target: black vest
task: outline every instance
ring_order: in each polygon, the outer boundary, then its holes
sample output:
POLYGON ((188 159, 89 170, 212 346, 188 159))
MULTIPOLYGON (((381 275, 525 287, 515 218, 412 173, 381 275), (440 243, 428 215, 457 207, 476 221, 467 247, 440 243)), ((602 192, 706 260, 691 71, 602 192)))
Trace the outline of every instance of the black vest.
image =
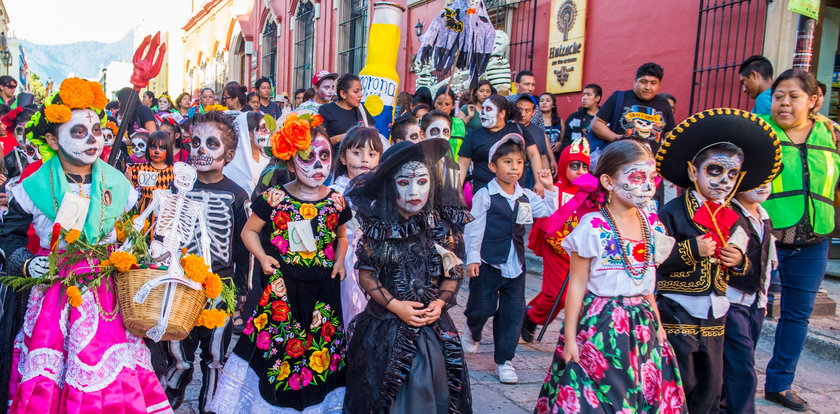
POLYGON ((747 294, 754 294, 763 287, 766 279, 767 256, 769 252, 772 228, 769 220, 762 220, 764 240, 761 240, 751 223, 745 226, 749 236, 749 240, 746 254, 749 259, 749 267, 743 275, 732 274, 729 279, 729 285, 747 294))
POLYGON ((521 203, 529 203, 527 198, 524 194, 516 200, 512 210, 507 199, 500 194, 490 195, 490 206, 487 212, 486 222, 481 251, 481 257, 484 262, 493 265, 503 264, 507 262, 511 240, 520 262, 524 265, 524 239, 525 229, 524 225, 515 223, 521 203))

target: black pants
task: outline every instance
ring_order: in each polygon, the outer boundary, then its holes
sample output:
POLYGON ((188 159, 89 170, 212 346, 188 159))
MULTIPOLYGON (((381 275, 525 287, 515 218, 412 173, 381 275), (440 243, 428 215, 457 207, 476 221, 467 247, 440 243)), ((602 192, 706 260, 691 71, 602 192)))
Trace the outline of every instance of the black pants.
POLYGON ((479 277, 471 278, 469 284, 469 296, 466 307, 465 314, 472 338, 476 341, 480 341, 483 328, 489 318, 493 316, 494 356, 495 364, 502 364, 506 361, 513 359, 520 335, 522 321, 525 310, 525 300, 524 296, 525 278, 525 272, 515 278, 503 278, 500 270, 490 265, 481 263, 479 277))
POLYGON ((723 385, 723 356, 724 334, 726 315, 719 318, 698 319, 690 315, 679 303, 664 296, 657 296, 657 303, 665 330, 676 355, 686 397, 689 414, 702 414, 717 413, 720 407, 721 392, 723 385))
POLYGON ((727 314, 724 344, 724 376, 723 399, 721 406, 721 412, 743 414, 755 413, 754 397, 756 390, 757 380, 754 353, 759 338, 764 317, 764 309, 758 308, 757 300, 752 306, 747 306, 732 304, 727 314))
POLYGON ((201 347, 200 361, 202 374, 202 384, 199 395, 199 413, 205 413, 215 393, 221 370, 223 368, 227 349, 230 343, 232 334, 232 325, 229 318, 223 327, 212 329, 199 326, 194 328, 188 337, 181 341, 169 341, 169 350, 173 359, 173 363, 167 373, 165 385, 169 394, 173 392, 182 393, 190 382, 193 374, 196 350, 201 347))

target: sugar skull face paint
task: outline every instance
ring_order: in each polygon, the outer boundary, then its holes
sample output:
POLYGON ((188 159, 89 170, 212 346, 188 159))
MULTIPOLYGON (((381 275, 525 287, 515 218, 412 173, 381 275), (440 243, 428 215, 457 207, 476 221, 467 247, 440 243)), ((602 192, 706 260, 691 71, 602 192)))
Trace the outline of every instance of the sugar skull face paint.
POLYGON ((193 126, 193 135, 190 144, 190 163, 200 172, 220 170, 225 166, 226 147, 222 138, 222 131, 213 123, 209 122, 193 126))
POLYGON ((397 191, 397 198, 396 202, 399 209, 403 214, 410 215, 420 212, 428 202, 431 186, 429 170, 423 163, 416 161, 411 161, 406 163, 399 169, 394 178, 397 191))
POLYGON ((93 164, 99 158, 104 146, 104 142, 101 129, 100 120, 97 114, 91 110, 87 109, 83 110, 74 110, 69 121, 59 126, 58 131, 58 142, 59 150, 67 161, 72 164, 81 166, 93 164))
POLYGON ((140 136, 136 136, 131 139, 131 146, 133 155, 139 158, 145 158, 146 151, 147 147, 147 142, 145 137, 140 136))
POLYGON ((165 111, 169 111, 171 108, 171 103, 168 98, 164 97, 160 97, 158 101, 158 110, 162 112, 165 111))
POLYGON ((335 81, 332 79, 323 79, 317 87, 316 92, 321 99, 326 102, 331 102, 335 95, 335 81))
POLYGON ((739 199, 742 197, 747 200, 751 202, 758 203, 762 203, 767 200, 767 199, 771 193, 771 183, 766 184, 749 191, 743 193, 738 195, 739 199))
POLYGON ((623 167, 616 178, 613 190, 615 196, 621 201, 629 205, 641 208, 645 206, 653 197, 655 193, 657 175, 654 161, 649 159, 631 163, 623 167))
POLYGON ((258 126, 252 133, 252 140, 255 145, 260 148, 265 147, 269 145, 270 133, 267 127, 264 119, 261 119, 258 126))
POLYGON ((499 112, 498 108, 491 100, 487 99, 482 103, 480 118, 482 127, 487 128, 491 128, 496 125, 497 119, 499 112))
POLYGON ((742 159, 737 155, 732 155, 721 153, 712 153, 711 156, 700 165, 695 172, 695 177, 698 189, 703 197, 714 202, 720 202, 725 200, 734 189, 739 177, 742 163, 742 159))
POLYGON ((192 166, 183 162, 176 162, 173 167, 174 178, 173 183, 174 185, 182 194, 192 190, 197 177, 196 169, 192 166))
POLYGON ((312 141, 311 150, 307 158, 303 159, 300 152, 293 157, 296 179, 307 187, 316 188, 323 184, 329 175, 331 164, 331 146, 324 136, 318 135, 312 141))
POLYGON ((451 128, 449 123, 445 119, 435 118, 425 129, 425 134, 427 139, 436 138, 440 138, 444 139, 449 140, 451 133, 451 128))
POLYGON ((104 143, 104 145, 108 147, 113 146, 113 145, 115 141, 115 133, 118 131, 113 131, 109 128, 102 128, 102 132, 104 143))

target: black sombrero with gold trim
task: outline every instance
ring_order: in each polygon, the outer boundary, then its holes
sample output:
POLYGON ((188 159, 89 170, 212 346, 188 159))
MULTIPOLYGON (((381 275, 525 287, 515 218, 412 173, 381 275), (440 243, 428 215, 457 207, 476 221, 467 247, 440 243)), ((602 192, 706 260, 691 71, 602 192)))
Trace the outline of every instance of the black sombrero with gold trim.
POLYGON ((693 115, 675 127, 664 139, 656 155, 657 171, 667 180, 683 188, 689 188, 693 186, 687 171, 688 163, 703 149, 717 143, 728 142, 737 146, 744 151, 744 160, 741 170, 746 173, 737 191, 748 191, 768 182, 774 178, 781 168, 781 149, 779 140, 769 124, 754 114, 746 111, 730 108, 717 108, 703 111, 693 115))

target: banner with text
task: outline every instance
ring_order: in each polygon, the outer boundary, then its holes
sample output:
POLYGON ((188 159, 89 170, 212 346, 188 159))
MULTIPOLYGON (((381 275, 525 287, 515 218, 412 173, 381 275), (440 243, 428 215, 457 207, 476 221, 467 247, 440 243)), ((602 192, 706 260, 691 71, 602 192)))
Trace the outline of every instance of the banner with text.
POLYGON ((546 88, 549 93, 562 93, 577 92, 582 90, 583 63, 586 26, 586 0, 552 0, 550 26, 546 88))

